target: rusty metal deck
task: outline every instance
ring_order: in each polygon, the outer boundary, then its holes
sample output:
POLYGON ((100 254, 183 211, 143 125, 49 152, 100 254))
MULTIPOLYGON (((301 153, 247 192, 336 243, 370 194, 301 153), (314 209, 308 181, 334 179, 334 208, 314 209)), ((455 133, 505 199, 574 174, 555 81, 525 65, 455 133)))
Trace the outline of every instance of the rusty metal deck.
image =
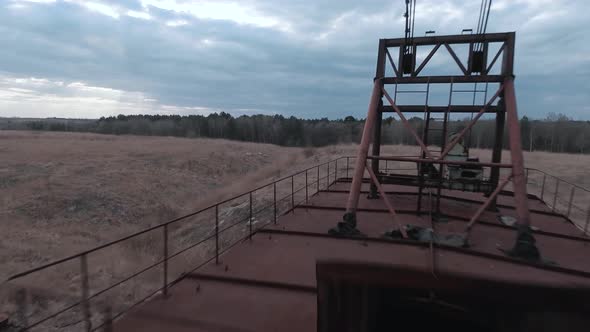
MULTIPOLYGON (((446 272, 519 284, 590 289, 590 262, 587 258, 590 242, 575 226, 564 217, 554 213, 540 200, 530 197, 531 216, 539 249, 549 265, 521 261, 508 257, 500 249, 508 249, 514 241, 515 229, 498 222, 498 215, 515 216, 514 205, 509 195, 501 195, 498 200, 499 212, 486 211, 472 230, 469 249, 437 246, 432 250, 426 245, 415 241, 382 239, 381 235, 395 227, 382 200, 369 200, 362 194, 358 212, 358 229, 369 237, 363 239, 332 237, 327 234, 328 229, 342 218, 349 182, 342 180, 310 198, 309 202, 280 217, 277 225, 271 225, 255 233, 251 240, 244 241, 220 257, 220 264, 212 262, 195 271, 170 288, 168 297, 158 296, 133 310, 116 322, 114 327, 116 331, 311 331, 316 329, 316 261, 321 260, 358 261, 441 273, 446 272)), ((442 193, 448 197, 441 201, 442 210, 448 217, 448 222, 434 224, 437 233, 462 232, 469 218, 485 198, 481 194, 452 191, 442 193)), ((419 215, 415 213, 417 188, 386 184, 385 189, 405 223, 430 227, 431 222, 427 214, 419 215)), ((363 184, 363 190, 368 190, 368 184, 363 184)))

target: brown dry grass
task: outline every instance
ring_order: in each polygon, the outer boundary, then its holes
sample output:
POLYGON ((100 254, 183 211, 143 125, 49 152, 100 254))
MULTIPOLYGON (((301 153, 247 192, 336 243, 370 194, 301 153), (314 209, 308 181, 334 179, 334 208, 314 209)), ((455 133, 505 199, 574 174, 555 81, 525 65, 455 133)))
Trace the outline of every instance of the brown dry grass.
MULTIPOLYGON (((271 145, 235 142, 225 140, 96 135, 90 134, 2 131, 0 135, 0 217, 3 235, 0 239, 0 281, 16 272, 69 255, 192 211, 319 163, 356 153, 356 145, 342 145, 319 148, 288 148, 271 145)), ((150 232, 143 236, 90 257, 91 286, 105 286, 144 266, 161 259, 161 233, 150 232)), ((76 299, 79 292, 78 262, 21 282, 28 287, 35 286, 34 312, 56 308, 70 297, 76 299), (59 296, 51 296, 52 290, 59 289, 59 296)), ((590 188, 590 156, 536 152, 524 154, 528 166, 539 168, 577 184, 590 188)), ((170 231, 176 241, 171 247, 178 248, 191 244, 211 230, 214 216, 210 213, 194 218, 170 231)), ((127 291, 107 295, 103 302, 131 301, 129 294, 141 293, 161 277, 157 271, 146 276, 150 283, 135 281, 127 284, 127 291)), ((183 273, 184 267, 210 254, 211 245, 204 249, 177 258, 172 267, 176 274, 183 273)), ((229 204, 220 211, 222 223, 243 216, 248 203, 246 199, 229 204)), ((383 155, 417 155, 418 149, 413 146, 384 146, 383 155)), ((75 318, 77 312, 56 322, 52 327, 68 326, 75 330, 80 327, 75 318)), ((273 192, 267 191, 254 202, 261 206, 268 202, 273 192)), ((491 151, 473 149, 472 154, 488 161, 491 151)), ((416 167, 391 163, 389 167, 416 167)), ((298 177, 295 185, 301 188, 302 180, 298 177)), ((290 191, 289 186, 278 190, 282 193, 290 191)), ((578 203, 585 205, 590 197, 586 197, 578 203)), ((222 239, 222 245, 230 243, 232 239, 222 239)), ((243 229, 230 236, 243 235, 243 229)), ((504 153, 504 161, 510 157, 504 153)))
POLYGON ((10 266, 3 265, 0 276, 46 260, 80 250, 196 209, 208 201, 230 194, 236 181, 275 164, 279 166, 289 162, 300 151, 268 145, 242 144, 224 141, 122 136, 108 136, 87 134, 0 132, 0 150, 3 156, 0 167, 1 217, 3 227, 2 250, 3 261, 11 261, 10 266), (30 255, 42 249, 43 253, 30 255))

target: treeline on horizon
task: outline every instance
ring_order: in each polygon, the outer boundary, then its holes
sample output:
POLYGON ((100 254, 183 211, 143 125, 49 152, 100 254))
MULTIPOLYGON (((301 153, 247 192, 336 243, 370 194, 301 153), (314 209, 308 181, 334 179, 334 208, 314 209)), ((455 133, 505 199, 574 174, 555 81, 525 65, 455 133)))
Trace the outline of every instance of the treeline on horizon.
MULTIPOLYGON (((68 132, 88 132, 104 134, 161 136, 222 138, 232 140, 274 144, 285 146, 323 146, 342 143, 358 143, 361 138, 364 120, 349 116, 343 119, 334 120, 322 119, 301 119, 279 115, 258 115, 234 117, 227 113, 204 115, 121 115, 101 118, 97 120, 60 119, 56 118, 38 119, 29 119, 7 118, 0 119, 0 129, 57 131, 68 132)), ((535 121, 524 116, 520 121, 522 145, 524 150, 576 153, 588 153, 590 149, 590 121, 575 121, 562 114, 551 113, 544 119, 535 121)), ((414 139, 399 120, 392 117, 383 118, 382 129, 382 143, 415 145, 414 139)), ((495 121, 480 119, 466 137, 467 144, 474 148, 489 148, 493 147, 495 121)), ((469 119, 449 121, 449 133, 465 128, 469 119)), ((422 132, 424 125, 423 118, 414 117, 408 120, 418 133, 422 132)), ((430 144, 439 145, 442 137, 434 132, 430 137, 430 144)), ((508 147, 508 134, 505 128, 504 146, 508 147)))

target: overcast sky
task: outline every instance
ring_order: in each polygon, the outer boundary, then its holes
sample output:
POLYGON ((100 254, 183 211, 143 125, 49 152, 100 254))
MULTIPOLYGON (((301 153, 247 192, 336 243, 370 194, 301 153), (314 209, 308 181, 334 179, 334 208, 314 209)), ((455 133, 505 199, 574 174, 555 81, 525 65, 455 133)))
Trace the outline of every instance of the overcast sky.
MULTIPOLYGON (((94 118, 122 113, 198 114, 225 111, 235 115, 259 113, 293 115, 306 118, 339 118, 349 115, 364 118, 374 74, 378 39, 403 36, 405 1, 349 0, 244 0, 234 1, 212 0, 0 0, 0 116, 94 118)), ((590 0, 494 0, 487 32, 517 31, 517 43, 515 71, 519 114, 540 118, 551 112, 560 112, 577 119, 590 120, 590 30, 589 26, 590 0)), ((436 30, 437 35, 460 33, 463 28, 476 28, 480 1, 417 0, 415 35, 422 35, 427 30, 436 30)), ((444 66, 442 62, 433 61, 434 66, 444 66)))

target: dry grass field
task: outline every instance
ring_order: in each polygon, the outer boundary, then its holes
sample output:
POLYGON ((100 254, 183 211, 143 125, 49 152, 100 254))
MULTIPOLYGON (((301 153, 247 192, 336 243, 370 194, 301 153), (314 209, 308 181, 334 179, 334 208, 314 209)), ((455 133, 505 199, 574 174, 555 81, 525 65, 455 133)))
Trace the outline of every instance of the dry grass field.
MULTIPOLYGON (((156 137, 119 136, 67 133, 0 131, 0 220, 2 232, 0 239, 0 282, 15 273, 83 250, 187 213, 305 168, 342 156, 355 155, 356 145, 343 145, 320 148, 288 148, 271 145, 235 142, 223 140, 156 137)), ((590 187, 590 156, 535 152, 525 154, 526 166, 541 169, 580 186, 590 187)), ((122 246, 108 256, 96 259, 95 263, 103 263, 123 275, 132 263, 140 262, 147 256, 157 256, 160 252, 158 240, 150 235, 129 245, 122 246)), ((77 288, 70 285, 80 281, 74 272, 63 278, 64 270, 54 272, 61 280, 58 284, 50 274, 27 282, 39 288, 65 288, 61 292, 76 294, 77 288)), ((382 154, 412 155, 417 153, 417 146, 386 146, 382 154)), ((92 282, 106 284, 117 273, 98 270, 101 279, 92 282)), ((51 326, 76 328, 77 320, 69 322, 67 317, 51 326)), ((40 301, 37 305, 46 309, 57 305, 64 299, 40 301)), ((489 159, 490 151, 473 149, 472 154, 484 160, 489 159)), ((587 207, 590 197, 583 196, 575 203, 587 207)), ((535 176, 530 179, 539 189, 541 177, 535 176)), ((561 198, 569 196, 569 190, 563 185, 561 198)), ((4 302, 4 311, 14 310, 4 302)), ((71 270, 79 269, 77 263, 72 263, 71 270)), ((505 151, 504 160, 510 157, 505 151)))

